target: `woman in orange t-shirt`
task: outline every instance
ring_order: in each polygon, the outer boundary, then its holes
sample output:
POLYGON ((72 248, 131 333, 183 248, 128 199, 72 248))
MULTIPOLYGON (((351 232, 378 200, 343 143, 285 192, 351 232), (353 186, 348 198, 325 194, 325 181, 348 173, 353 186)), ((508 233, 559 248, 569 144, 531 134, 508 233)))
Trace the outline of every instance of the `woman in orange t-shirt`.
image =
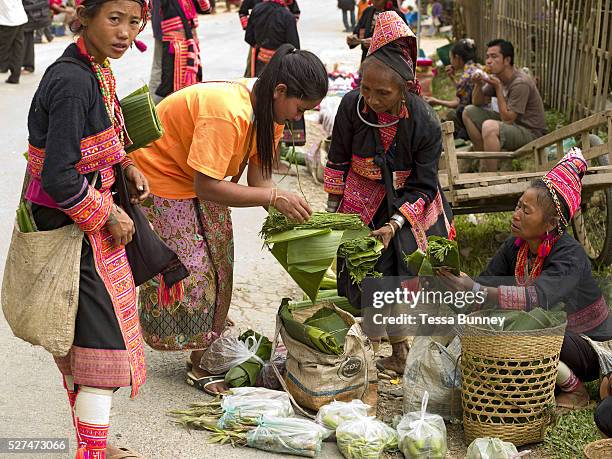
POLYGON ((229 207, 273 207, 291 219, 302 222, 308 219, 311 213, 309 205, 297 194, 275 188, 271 178, 272 166, 285 121, 302 119, 304 112, 318 105, 327 92, 327 73, 321 61, 312 53, 296 49, 288 44, 279 48, 259 79, 239 82, 212 82, 196 84, 171 94, 156 107, 164 129, 164 135, 154 143, 133 153, 132 158, 148 179, 151 193, 143 208, 157 233, 178 255, 190 272, 182 298, 160 298, 157 284, 153 281, 141 287, 139 296, 143 336, 149 345, 159 350, 191 350, 192 369, 188 374, 188 381, 202 388, 210 381, 199 367, 202 353, 225 329, 232 290, 233 260, 233 239, 229 207), (248 162, 247 186, 238 184, 238 179, 248 162))

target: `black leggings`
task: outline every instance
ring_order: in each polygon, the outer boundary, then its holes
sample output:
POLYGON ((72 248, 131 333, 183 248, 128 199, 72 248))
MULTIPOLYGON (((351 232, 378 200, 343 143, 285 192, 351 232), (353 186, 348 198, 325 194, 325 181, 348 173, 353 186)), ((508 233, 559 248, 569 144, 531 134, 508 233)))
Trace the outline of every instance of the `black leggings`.
POLYGON ((576 333, 566 331, 560 354, 560 360, 565 363, 580 380, 584 382, 592 381, 599 378, 600 368, 598 357, 596 353, 588 342, 576 333))

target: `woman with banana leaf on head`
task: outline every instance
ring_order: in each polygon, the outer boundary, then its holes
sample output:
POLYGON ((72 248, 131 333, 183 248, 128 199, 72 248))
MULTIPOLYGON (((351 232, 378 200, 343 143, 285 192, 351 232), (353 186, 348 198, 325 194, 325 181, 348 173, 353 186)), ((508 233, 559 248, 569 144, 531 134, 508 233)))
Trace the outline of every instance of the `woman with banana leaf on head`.
MULTIPOLYGON (((567 326, 561 351, 557 383, 558 388, 557 405, 564 408, 578 408, 588 406, 589 396, 582 382, 594 380, 603 375, 600 390, 602 401, 611 393, 612 356, 612 318, 602 293, 592 274, 591 263, 584 249, 566 230, 576 211, 580 208, 582 187, 581 180, 588 166, 579 149, 574 148, 550 171, 543 177, 534 181, 519 200, 511 221, 512 236, 503 244, 477 279, 473 280, 463 273, 459 277, 446 272, 442 273, 446 283, 456 290, 482 291, 486 299, 485 305, 502 309, 529 311, 535 308, 549 309, 563 303, 567 318, 567 326)), ((611 415, 600 406, 598 423, 607 423, 608 436, 611 430, 611 415)))
MULTIPOLYGON (((360 88, 350 92, 343 97, 335 120, 328 160, 324 173, 325 191, 329 194, 327 210, 349 213, 359 213, 364 223, 374 230, 372 234, 380 238, 386 249, 374 269, 386 276, 412 275, 402 256, 418 249, 426 250, 427 236, 438 235, 453 238, 452 214, 438 181, 438 161, 442 152, 440 124, 433 110, 420 96, 420 86, 415 78, 414 69, 417 53, 415 36, 401 18, 393 10, 379 14, 367 57, 361 67, 362 80, 360 88)), ((378 362, 380 366, 403 374, 408 349, 407 336, 402 335, 400 330, 388 328, 387 332, 393 349, 391 356, 378 362)), ((343 261, 338 259, 338 290, 357 308, 361 307, 360 287, 351 282, 343 261)))
POLYGON ((259 78, 236 81, 199 83, 171 94, 156 107, 164 129, 164 135, 152 144, 133 153, 133 158, 149 179, 152 195, 144 204, 145 212, 158 234, 179 256, 190 272, 182 298, 159 298, 154 281, 141 288, 139 295, 144 338, 153 348, 161 350, 192 350, 187 382, 201 388, 217 392, 219 377, 210 378, 199 366, 203 351, 224 331, 232 293, 233 259, 233 237, 229 207, 273 207, 291 219, 302 222, 309 218, 312 209, 297 193, 276 189, 271 177, 272 165, 278 153, 277 146, 286 120, 301 120, 305 111, 318 105, 327 92, 327 73, 321 61, 313 54, 286 44, 279 48, 259 78), (248 163, 247 186, 237 183, 248 163))

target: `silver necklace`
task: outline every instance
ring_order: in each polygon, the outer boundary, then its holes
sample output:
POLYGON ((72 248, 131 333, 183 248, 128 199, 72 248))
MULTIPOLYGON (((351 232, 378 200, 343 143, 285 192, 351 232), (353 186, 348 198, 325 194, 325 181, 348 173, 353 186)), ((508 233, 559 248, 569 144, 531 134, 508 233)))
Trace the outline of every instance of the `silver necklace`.
POLYGON ((384 128, 392 126, 398 123, 399 123, 400 119, 399 118, 392 122, 385 124, 378 124, 372 123, 364 119, 361 113, 360 108, 361 101, 364 97, 360 94, 358 98, 357 105, 357 114, 360 120, 367 125, 371 127, 378 128, 384 128))

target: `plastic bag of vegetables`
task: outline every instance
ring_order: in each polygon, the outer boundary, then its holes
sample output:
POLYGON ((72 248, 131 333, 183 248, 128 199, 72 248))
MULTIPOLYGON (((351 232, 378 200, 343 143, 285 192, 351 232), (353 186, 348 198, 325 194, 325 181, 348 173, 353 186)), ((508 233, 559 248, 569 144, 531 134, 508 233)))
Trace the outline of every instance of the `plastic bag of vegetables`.
POLYGON ((427 404, 429 395, 426 390, 422 398, 421 411, 407 413, 401 419, 397 427, 399 438, 399 448, 407 459, 443 459, 447 451, 447 438, 446 429, 443 418, 438 415, 426 413, 427 404))
POLYGON ((254 429, 248 432, 246 437, 248 446, 259 449, 272 452, 289 454, 308 457, 313 457, 320 452, 322 440, 326 434, 325 429, 321 426, 309 420, 298 418, 283 418, 265 415, 258 422, 258 426, 254 429))
POLYGON ((262 336, 259 340, 253 335, 247 337, 243 340, 239 338, 225 335, 220 337, 213 342, 204 353, 200 362, 200 367, 204 370, 214 375, 223 374, 229 370, 256 356, 258 350, 263 340, 262 336))
POLYGON ((336 437, 338 448, 346 459, 376 459, 380 458, 383 451, 397 449, 398 445, 398 438, 397 431, 383 422, 378 420, 374 417, 360 417, 353 420, 343 422, 336 428, 336 437))
POLYGON ((295 415, 288 396, 285 392, 271 390, 260 388, 243 387, 232 389, 232 395, 226 395, 220 405, 224 413, 219 419, 217 424, 220 429, 229 428, 239 423, 255 423, 261 416, 265 415, 281 417, 290 417, 295 415))
POLYGON ((468 448, 467 452, 466 459, 515 459, 527 454, 531 451, 530 450, 519 453, 514 445, 509 442, 505 442, 498 438, 483 437, 475 439, 468 448))
POLYGON ((367 417, 368 411, 371 407, 360 400, 356 399, 350 402, 334 401, 320 408, 314 421, 331 431, 335 431, 336 429, 341 423, 363 417, 367 417))

